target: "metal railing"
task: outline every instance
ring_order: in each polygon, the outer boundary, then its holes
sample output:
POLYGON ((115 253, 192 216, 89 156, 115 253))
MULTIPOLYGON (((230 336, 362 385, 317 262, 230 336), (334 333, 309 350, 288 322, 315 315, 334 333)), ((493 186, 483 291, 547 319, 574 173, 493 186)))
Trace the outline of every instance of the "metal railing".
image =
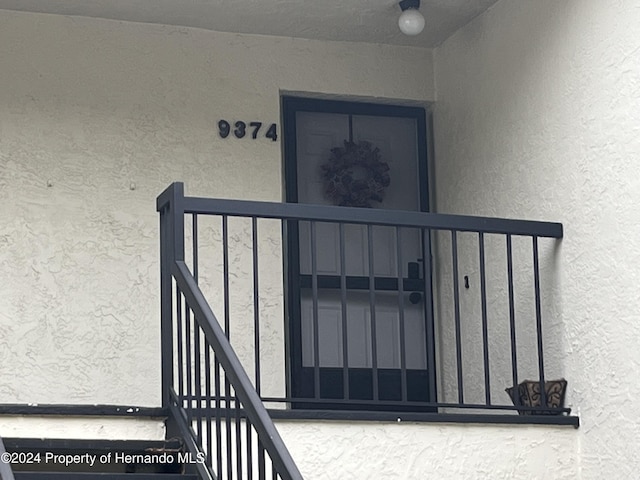
POLYGON ((0 437, 0 480, 14 480, 14 477, 10 462, 4 458, 7 454, 4 443, 2 437, 0 437))
POLYGON ((190 458, 201 478, 226 479, 263 479, 302 480, 301 475, 246 373, 184 260, 182 184, 173 184, 158 199, 158 210, 160 214, 161 254, 163 406, 169 410, 191 454, 190 458))
MULTIPOLYGON (((176 183, 159 197, 159 208, 173 208, 172 224, 165 225, 162 244, 176 247, 192 274, 208 304, 218 313, 224 333, 250 377, 254 390, 273 416, 299 418, 316 411, 317 417, 350 418, 369 412, 371 418, 385 418, 385 414, 442 421, 469 421, 578 424, 567 407, 548 408, 544 387, 549 379, 562 376, 558 322, 542 322, 556 312, 557 241, 563 234, 562 224, 556 223, 402 211, 184 197, 182 184, 176 183), (539 407, 511 401, 505 390, 527 379, 537 382, 540 392, 539 407)), ((197 372, 200 343, 195 337, 172 344, 180 363, 193 363, 193 372, 178 370, 176 377, 172 358, 163 354, 165 386, 175 385, 175 393, 165 387, 165 396, 202 414, 242 415, 232 391, 225 387, 215 401, 218 412, 200 404, 210 398, 206 387, 191 387, 203 373, 197 372)), ((193 329, 188 311, 181 316, 183 334, 193 329)), ((163 318, 175 318, 176 314, 163 303, 163 318)), ((170 283, 163 286, 163 299, 172 297, 170 283)), ((173 332, 164 325, 165 350, 173 332)))

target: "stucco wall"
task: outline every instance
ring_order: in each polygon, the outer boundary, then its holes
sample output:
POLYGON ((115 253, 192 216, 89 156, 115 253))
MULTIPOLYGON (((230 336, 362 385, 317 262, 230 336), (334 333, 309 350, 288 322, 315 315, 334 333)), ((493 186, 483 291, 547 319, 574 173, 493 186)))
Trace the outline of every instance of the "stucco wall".
POLYGON ((22 416, 2 415, 0 419, 0 433, 5 438, 38 438, 61 439, 146 440, 156 441, 165 439, 165 428, 164 419, 160 418, 151 419, 139 418, 97 417, 93 416, 81 417, 43 416, 30 415, 22 416))
MULTIPOLYGON (((189 194, 281 201, 281 143, 217 138, 214 124, 220 118, 279 122, 279 95, 281 91, 321 93, 424 103, 434 99, 434 74, 431 50, 232 35, 197 30, 86 19, 0 12, 0 217, 4 220, 0 234, 0 268, 6 281, 0 284, 1 402, 60 403, 120 403, 156 406, 159 402, 159 358, 157 236, 155 197, 170 181, 184 180, 189 194)), ((549 465, 555 478, 574 478, 577 470, 575 429, 412 424, 281 421, 277 424, 306 478, 386 478, 402 480, 429 478, 538 478, 549 465)), ((7 420, 1 428, 41 435, 76 436, 77 429, 34 423, 20 431, 20 418, 7 420)), ((155 423, 145 435, 155 439, 161 432, 155 423)), ((281 304, 267 306, 275 319, 281 310, 281 304)), ((126 428, 115 426, 108 435, 120 435, 126 428)), ((216 246, 219 237, 211 239, 208 247, 216 246)))
POLYGON ((274 122, 280 127, 280 91, 306 92, 423 102, 434 99, 431 50, 226 34, 202 30, 0 11, 0 165, 1 269, 4 280, 0 285, 0 375, 0 402, 45 403, 115 403, 153 405, 159 404, 158 247, 155 196, 173 181, 184 180, 189 195, 282 200, 280 141, 218 138, 216 127, 217 119, 274 122))
POLYGON ((639 385, 635 381, 640 360, 637 344, 639 335, 637 273, 640 258, 639 231, 640 178, 637 159, 640 148, 640 66, 638 25, 640 21, 640 6, 633 0, 554 1, 503 0, 447 40, 436 52, 437 103, 435 108, 437 205, 440 212, 472 214, 559 221, 565 225, 565 237, 554 253, 553 286, 545 301, 552 304, 543 321, 560 339, 560 350, 547 360, 550 366, 569 380, 568 403, 581 414, 581 425, 578 435, 581 478, 636 478, 640 466, 636 447, 639 385))
POLYGON ((362 480, 366 479, 415 480, 434 479, 443 480, 510 479, 525 480, 551 478, 558 480, 577 478, 578 464, 576 453, 575 430, 571 428, 520 426, 486 426, 386 423, 381 422, 352 424, 341 422, 318 422, 314 423, 278 422, 277 426, 305 478, 309 480, 362 480))
MULTIPOLYGON (((447 480, 508 479, 526 480, 550 478, 555 480, 576 479, 578 470, 577 446, 573 428, 541 426, 478 426, 397 422, 300 421, 277 420, 276 425, 289 449, 305 480, 364 480, 373 479, 408 480, 441 479, 447 480)), ((236 436, 236 426, 232 419, 229 425, 230 448, 227 452, 227 442, 223 440, 220 446, 222 457, 231 456, 231 468, 235 473, 237 460, 236 439, 240 438, 241 449, 252 448, 251 460, 246 454, 241 456, 242 471, 247 472, 247 462, 253 462, 253 472, 257 470, 258 451, 255 434, 248 443, 244 421, 240 427, 240 437, 236 436)), ((211 447, 215 452, 218 448, 214 435, 211 447)), ((225 425, 223 421, 221 439, 226 438, 225 425)), ((223 468, 223 478, 227 474, 226 464, 223 468)), ((266 469, 270 471, 270 463, 268 459, 266 469)))

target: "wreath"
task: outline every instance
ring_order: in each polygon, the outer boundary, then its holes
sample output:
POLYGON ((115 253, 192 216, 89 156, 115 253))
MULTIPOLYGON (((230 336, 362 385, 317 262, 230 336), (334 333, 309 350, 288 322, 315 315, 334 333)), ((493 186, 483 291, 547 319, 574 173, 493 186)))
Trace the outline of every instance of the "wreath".
POLYGON ((356 143, 344 140, 344 147, 338 147, 331 149, 331 156, 328 162, 321 166, 325 196, 338 206, 363 207, 372 208, 372 202, 382 202, 386 188, 390 185, 389 165, 381 160, 379 148, 372 148, 371 143, 364 141, 356 143))

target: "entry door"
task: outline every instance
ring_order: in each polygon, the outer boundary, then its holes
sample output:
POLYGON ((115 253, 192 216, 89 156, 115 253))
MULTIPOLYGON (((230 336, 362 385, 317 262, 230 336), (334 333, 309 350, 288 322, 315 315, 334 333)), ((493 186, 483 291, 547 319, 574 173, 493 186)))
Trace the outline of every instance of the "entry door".
MULTIPOLYGON (((290 247, 294 294, 289 297, 296 302, 294 326, 296 348, 292 348, 292 389, 295 395, 323 401, 304 407, 363 408, 362 401, 370 401, 370 407, 393 401, 428 401, 429 393, 428 341, 432 341, 426 327, 425 316, 423 259, 426 241, 421 230, 351 224, 297 222, 289 235, 294 237, 290 247), (357 400, 356 405, 349 406, 349 400, 357 400)), ((394 109, 387 116, 385 107, 360 110, 357 105, 339 104, 338 113, 325 106, 324 111, 295 111, 295 159, 295 177, 288 175, 287 192, 297 192, 295 202, 333 205, 325 194, 321 174, 323 165, 329 161, 332 148, 343 146, 345 140, 358 143, 364 140, 380 150, 381 160, 389 165, 390 185, 386 188, 383 202, 373 202, 373 208, 418 211, 424 209, 425 187, 424 169, 421 165, 419 123, 420 118, 414 115, 402 116, 394 109)))

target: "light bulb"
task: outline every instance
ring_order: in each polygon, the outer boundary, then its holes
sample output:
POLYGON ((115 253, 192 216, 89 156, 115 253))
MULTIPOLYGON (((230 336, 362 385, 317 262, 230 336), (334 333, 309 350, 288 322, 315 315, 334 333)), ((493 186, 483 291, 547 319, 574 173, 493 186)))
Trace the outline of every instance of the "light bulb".
POLYGON ((399 27, 402 32, 407 35, 412 36, 417 35, 423 31, 425 24, 425 20, 421 13, 417 10, 413 8, 410 8, 403 11, 400 16, 398 22, 399 27))

